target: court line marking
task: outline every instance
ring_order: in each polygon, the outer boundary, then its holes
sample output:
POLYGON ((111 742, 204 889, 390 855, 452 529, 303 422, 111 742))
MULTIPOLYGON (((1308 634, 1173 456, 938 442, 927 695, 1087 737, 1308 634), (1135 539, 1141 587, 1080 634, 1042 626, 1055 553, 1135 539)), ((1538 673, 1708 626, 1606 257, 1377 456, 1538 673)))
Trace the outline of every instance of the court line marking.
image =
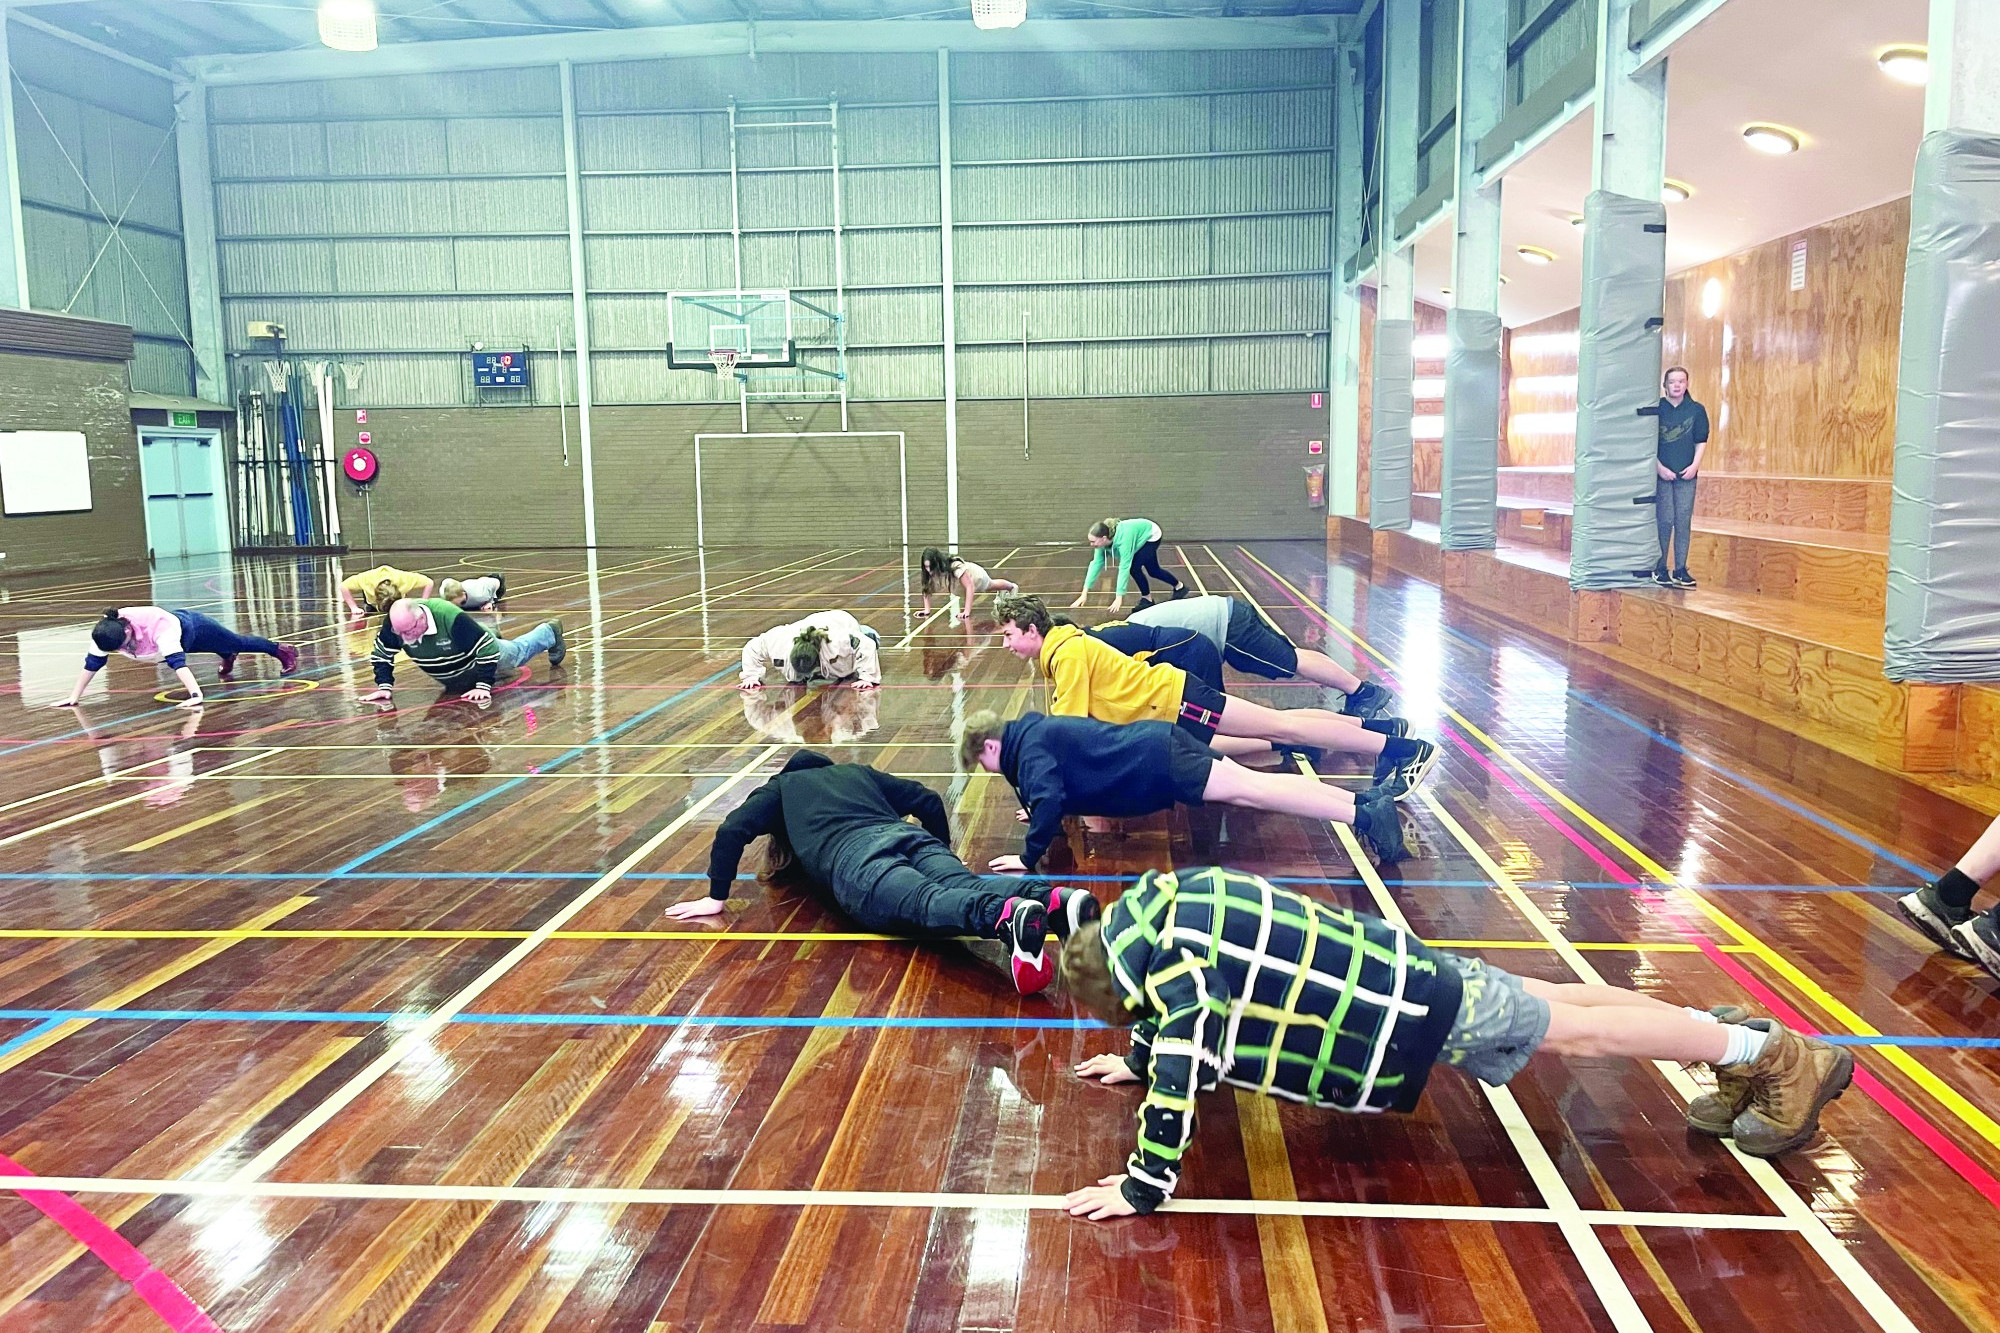
MULTIPOLYGON (((1809 1245, 1885 1333, 1919 1333, 1910 1319, 1768 1161, 1747 1156, 1725 1139, 1724 1146, 1809 1245)), ((1567 940, 1553 921, 1514 883, 1508 873, 1462 828, 1430 791, 1420 791, 1419 800, 1473 858, 1535 930, 1548 940, 1576 976, 1603 985, 1601 974, 1567 940)), ((1684 1068, 1672 1062, 1656 1061, 1655 1066, 1685 1103, 1700 1095, 1701 1088, 1684 1068)), ((1312 603, 1240 545, 1237 549, 1284 585, 1304 606, 1312 603)), ((1395 665, 1368 645, 1362 644, 1384 667, 1395 665)), ((1350 829, 1344 834, 1354 853, 1360 851, 1350 829)), ((1455 720, 1464 720, 1440 698, 1440 703, 1455 720)), ((1356 864, 1365 876, 1372 870, 1363 859, 1356 864)), ((1338 624, 1323 611, 1320 616, 1329 624, 1338 624)))
MULTIPOLYGON (((1440 698, 1441 709, 1468 734, 1635 863, 1679 899, 1686 901, 1776 972, 1800 994, 1855 1035, 1881 1035, 1877 1029, 1727 912, 1679 881, 1678 877, 1542 776, 1440 698)), ((1910 1055, 1896 1047, 1884 1047, 1882 1057, 1990 1145, 2000 1147, 2000 1124, 1910 1055)), ((1385 666, 1396 670, 1395 662, 1314 604, 1295 586, 1241 545, 1237 549, 1306 609, 1385 666)), ((1889 1091, 1864 1070, 1857 1070, 1857 1080, 1865 1075, 1876 1087, 1863 1090, 1880 1103, 1876 1090, 1889 1091)), ((1968 1176, 1968 1183, 1992 1199, 1995 1195, 1988 1185, 1968 1176)), ((1963 1176, 1965 1172, 1946 1158, 1947 1164, 1963 1176)), ((1977 1167, 1990 1183, 1994 1177, 1977 1167)), ((1613 872, 1619 867, 1601 860, 1613 872)), ((1925 1136, 1905 1122, 1920 1139, 1925 1136)))
MULTIPOLYGON (((0 838, 0 848, 13 845, 44 833, 50 832, 147 798, 151 793, 147 791, 116 799, 73 814, 55 819, 0 838)), ((210 772, 219 772, 251 764, 280 752, 282 747, 269 747, 220 766, 210 772)), ((166 779, 153 785, 169 785, 185 779, 166 779)), ((184 754, 200 753, 200 746, 191 751, 180 752, 184 754)))
MULTIPOLYGON (((0 1177, 0 1189, 164 1197, 361 1200, 618 1205, 889 1208, 1054 1211, 1065 1207, 1063 1195, 950 1192, 690 1189, 630 1187, 425 1185, 421 1184, 159 1179, 63 1176, 0 1177)), ((1173 1199, 1159 1211, 1198 1215, 1286 1215, 1312 1218, 1553 1224, 1559 1220, 1546 1208, 1468 1205, 1431 1205, 1309 1200, 1173 1199)), ((1765 1215, 1579 1210, 1580 1219, 1592 1226, 1783 1232, 1793 1229, 1787 1219, 1765 1215)))
POLYGON ((289 792, 280 791, 267 793, 196 818, 166 831, 119 849, 120 854, 141 853, 251 810, 290 796, 289 792))
MULTIPOLYGON (((0 814, 58 796, 139 774, 145 769, 154 767, 180 754, 198 753, 202 747, 197 747, 193 750, 177 752, 115 770, 110 773, 103 774, 12 801, 0 806, 0 814)), ((253 749, 261 747, 229 747, 234 748, 253 749)))
POLYGON ((578 915, 627 873, 783 747, 767 744, 739 769, 735 777, 716 785, 550 917, 548 921, 402 1035, 391 1046, 244 1165, 231 1178, 252 1182, 276 1167, 300 1145, 405 1058, 414 1048, 426 1044, 456 1015, 476 1000, 565 924, 578 915))

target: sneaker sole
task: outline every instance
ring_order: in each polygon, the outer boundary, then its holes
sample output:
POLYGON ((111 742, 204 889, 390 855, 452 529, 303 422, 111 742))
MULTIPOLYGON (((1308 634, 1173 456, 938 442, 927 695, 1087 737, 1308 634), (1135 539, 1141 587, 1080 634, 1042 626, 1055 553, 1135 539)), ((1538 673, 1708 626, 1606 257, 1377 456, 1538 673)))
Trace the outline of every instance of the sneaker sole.
POLYGON ((1776 1145, 1762 1145, 1754 1149, 1737 1140, 1735 1145, 1747 1155, 1763 1158, 1777 1157, 1796 1150, 1812 1139, 1818 1133, 1820 1113, 1826 1105, 1843 1094, 1851 1084, 1854 1070, 1853 1056, 1844 1050, 1836 1049, 1837 1060, 1821 1087, 1799 1131, 1776 1145))
POLYGON ((1935 916, 1923 905, 1919 894, 1913 893, 1896 899, 1895 904, 1901 915, 1942 950, 1956 957, 1973 962, 1972 956, 1957 938, 1950 924, 1935 916))
MULTIPOLYGON (((1954 930, 1953 935, 1960 943, 1962 955, 1996 978, 2000 978, 2000 952, 1993 951, 1978 937, 1967 930, 1954 930)), ((1971 921, 1977 921, 1979 917, 1974 917, 1971 921)))

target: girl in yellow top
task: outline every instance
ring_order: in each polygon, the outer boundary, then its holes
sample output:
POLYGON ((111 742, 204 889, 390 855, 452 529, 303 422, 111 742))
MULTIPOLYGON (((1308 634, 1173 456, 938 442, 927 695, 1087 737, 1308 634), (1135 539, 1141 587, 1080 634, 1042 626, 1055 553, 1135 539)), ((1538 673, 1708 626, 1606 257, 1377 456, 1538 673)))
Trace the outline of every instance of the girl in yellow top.
POLYGON ((384 611, 397 600, 429 598, 433 593, 434 583, 428 576, 384 564, 343 579, 340 587, 342 599, 349 611, 357 617, 371 611, 384 611))

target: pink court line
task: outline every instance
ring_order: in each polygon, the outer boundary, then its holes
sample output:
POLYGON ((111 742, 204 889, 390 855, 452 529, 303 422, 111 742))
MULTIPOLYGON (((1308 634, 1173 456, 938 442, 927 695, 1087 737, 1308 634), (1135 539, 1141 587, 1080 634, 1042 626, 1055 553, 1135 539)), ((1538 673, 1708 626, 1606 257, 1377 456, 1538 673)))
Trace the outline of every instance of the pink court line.
MULTIPOLYGON (((220 1333, 219 1327, 185 1292, 113 1228, 65 1194, 19 1188, 18 1196, 48 1217, 128 1285, 176 1333, 220 1333)), ((9 1157, 0 1154, 0 1175, 28 1177, 35 1174, 9 1157)))

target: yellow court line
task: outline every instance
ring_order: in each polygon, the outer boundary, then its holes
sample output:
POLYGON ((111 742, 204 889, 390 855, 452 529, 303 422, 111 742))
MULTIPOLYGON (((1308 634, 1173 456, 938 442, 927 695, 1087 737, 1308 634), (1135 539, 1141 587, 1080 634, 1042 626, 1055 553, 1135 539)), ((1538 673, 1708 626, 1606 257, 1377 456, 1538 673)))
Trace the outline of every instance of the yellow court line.
MULTIPOLYGON (((1670 871, 1553 784, 1440 698, 1442 710, 1469 735, 1629 858, 1674 895, 1700 910, 1710 921, 1793 986, 1797 992, 1856 1036, 1880 1036, 1884 1033, 1838 999, 1762 939, 1708 899, 1687 887, 1670 871)), ((2000 1148, 2000 1124, 1901 1047, 1874 1047, 1876 1052, 1989 1144, 2000 1148)), ((1326 622, 1384 666, 1400 670, 1396 662, 1322 609, 1326 622)), ((1307 605, 1315 605, 1313 599, 1241 545, 1236 549, 1307 605)))
MULTIPOLYGON (((424 941, 516 940, 528 938, 532 931, 496 929, 380 929, 340 928, 234 929, 0 928, 0 939, 119 940, 216 939, 265 938, 269 939, 424 941)), ((605 931, 558 931, 546 937, 550 940, 619 941, 702 941, 810 942, 889 941, 911 943, 910 937, 870 932, 818 931, 611 930, 605 931)), ((1699 946, 1683 942, 1665 943, 1609 941, 1566 943, 1563 947, 1610 952, 1698 953, 1699 946)), ((1441 949, 1544 950, 1559 947, 1544 940, 1440 940, 1423 940, 1428 946, 1441 949)), ((1749 952, 1742 946, 1721 946, 1726 952, 1749 952)))
POLYGON ((292 794, 287 792, 276 792, 263 795, 198 818, 175 828, 120 849, 120 853, 136 853, 146 851, 273 801, 290 798, 292 794))
MULTIPOLYGON (((92 818, 108 811, 146 799, 150 792, 142 792, 101 804, 80 812, 23 830, 0 839, 0 848, 92 818)), ((266 748, 212 770, 211 774, 253 763, 278 751, 274 748, 266 748)))

